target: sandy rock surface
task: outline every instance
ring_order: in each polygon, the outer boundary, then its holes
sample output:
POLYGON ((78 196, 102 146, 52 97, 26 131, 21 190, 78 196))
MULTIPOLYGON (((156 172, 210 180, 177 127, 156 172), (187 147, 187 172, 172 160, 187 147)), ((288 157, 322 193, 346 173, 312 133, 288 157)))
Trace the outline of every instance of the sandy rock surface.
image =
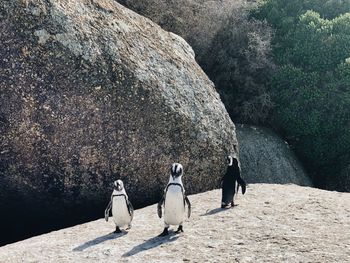
POLYGON ((189 196, 193 206, 192 216, 184 225, 184 233, 180 235, 171 234, 163 238, 156 237, 162 230, 162 220, 157 218, 155 205, 150 206, 136 211, 132 229, 126 234, 113 234, 114 225, 111 220, 107 223, 102 219, 29 239, 0 248, 0 262, 164 262, 350 262, 350 193, 332 192, 293 185, 252 184, 248 188, 245 196, 239 195, 234 209, 219 209, 220 189, 200 194, 189 196))

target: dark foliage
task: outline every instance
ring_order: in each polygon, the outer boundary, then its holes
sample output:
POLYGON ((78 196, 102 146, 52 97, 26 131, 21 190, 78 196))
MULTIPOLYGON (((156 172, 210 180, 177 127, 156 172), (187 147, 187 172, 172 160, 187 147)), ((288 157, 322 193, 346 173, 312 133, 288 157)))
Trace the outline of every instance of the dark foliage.
POLYGON ((350 191, 349 180, 342 171, 349 165, 350 155, 350 12, 350 1, 331 1, 321 0, 313 1, 299 0, 295 1, 273 0, 268 0, 253 12, 253 17, 268 22, 276 31, 272 43, 272 49, 274 58, 279 67, 272 77, 269 88, 276 106, 274 114, 274 122, 282 131, 287 139, 293 146, 312 174, 315 182, 318 186, 333 189, 350 191))
POLYGON ((274 67, 270 56, 271 50, 270 42, 273 34, 271 29, 265 22, 249 19, 248 12, 245 8, 235 9, 229 20, 225 24, 217 34, 210 48, 203 61, 199 61, 205 71, 214 82, 228 111, 235 122, 239 122, 259 124, 266 122, 273 104, 269 93, 266 88, 266 84, 269 80, 274 67))

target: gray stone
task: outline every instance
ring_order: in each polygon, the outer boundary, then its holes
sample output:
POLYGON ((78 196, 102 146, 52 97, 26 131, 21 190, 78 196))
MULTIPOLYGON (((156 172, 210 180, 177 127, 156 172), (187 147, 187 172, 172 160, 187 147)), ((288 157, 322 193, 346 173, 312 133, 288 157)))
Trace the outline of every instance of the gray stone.
POLYGON ((230 119, 212 83, 195 62, 193 49, 181 38, 163 30, 159 26, 129 10, 112 0, 60 0, 16 0, 12 1, 0 0, 0 211, 11 209, 12 213, 4 213, 0 220, 1 231, 10 230, 26 233, 29 226, 59 226, 102 216, 104 207, 108 201, 113 181, 118 178, 123 179, 132 202, 137 207, 157 201, 168 178, 170 165, 174 162, 181 162, 184 166, 186 190, 190 193, 205 191, 216 186, 226 167, 225 158, 228 153, 235 153, 237 144, 234 125, 230 119))
POLYGON ((226 0, 215 1, 209 0, 169 0, 165 1, 161 0, 150 0, 146 1, 132 0, 117 0, 118 2, 140 14, 152 20, 163 28, 181 36, 192 46, 196 53, 197 61, 202 61, 208 55, 207 53, 216 35, 223 25, 228 22, 233 10, 244 7, 246 2, 242 0, 234 0, 236 1, 226 0))
MULTIPOLYGON (((339 180, 338 180, 334 182, 335 186, 333 189, 335 189, 339 191, 350 192, 350 164, 342 170, 339 177, 339 180)), ((332 182, 335 180, 332 178, 330 178, 329 182, 328 180, 330 186, 332 186, 332 182)))
POLYGON ((313 186, 312 182, 304 170, 302 165, 298 160, 290 148, 288 144, 272 131, 266 128, 258 127, 247 125, 238 124, 236 127, 237 135, 240 145, 240 159, 242 172, 242 176, 246 181, 248 183, 277 183, 284 184, 291 183, 306 186, 313 186))

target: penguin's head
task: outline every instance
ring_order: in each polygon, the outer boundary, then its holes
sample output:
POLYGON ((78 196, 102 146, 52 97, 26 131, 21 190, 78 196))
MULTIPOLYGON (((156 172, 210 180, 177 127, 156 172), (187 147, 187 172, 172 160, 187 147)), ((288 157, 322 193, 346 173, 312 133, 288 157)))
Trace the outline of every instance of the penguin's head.
POLYGON ((238 166, 238 160, 235 158, 229 155, 227 158, 228 166, 238 166))
POLYGON ((233 157, 229 155, 228 157, 227 155, 227 158, 228 166, 232 166, 233 164, 233 157))
POLYGON ((118 181, 114 181, 114 189, 118 191, 122 191, 124 189, 124 185, 122 181, 120 180, 116 180, 118 181))
POLYGON ((179 177, 183 175, 183 167, 182 165, 178 163, 174 163, 171 168, 171 175, 173 179, 174 181, 174 179, 179 177))

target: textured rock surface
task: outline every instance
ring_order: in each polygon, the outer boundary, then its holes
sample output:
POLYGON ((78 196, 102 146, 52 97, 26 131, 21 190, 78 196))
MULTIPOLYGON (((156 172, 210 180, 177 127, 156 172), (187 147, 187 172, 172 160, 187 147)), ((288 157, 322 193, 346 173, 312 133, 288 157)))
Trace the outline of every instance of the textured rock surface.
POLYGON ((240 157, 242 173, 242 177, 246 180, 247 183, 279 183, 283 184, 290 183, 307 186, 312 186, 313 184, 287 143, 283 141, 280 137, 269 129, 247 125, 238 124, 240 125, 236 125, 237 137, 240 144, 240 157))
POLYGON ((113 0, 47 0, 16 0, 12 1, 0 0, 0 196, 0 210, 13 212, 2 214, 0 221, 0 232, 7 230, 24 233, 39 226, 45 228, 49 225, 77 222, 100 215, 109 197, 112 181, 119 177, 123 179, 132 201, 137 206, 148 204, 157 200, 168 178, 169 165, 176 160, 185 166, 185 180, 188 191, 192 193, 212 189, 225 170, 225 157, 229 151, 233 153, 236 142, 234 126, 210 81, 195 62, 193 50, 182 38, 163 30, 152 22, 123 7, 113 0))
POLYGON ((107 223, 102 219, 85 224, 36 237, 0 248, 0 261, 5 262, 165 262, 308 262, 350 262, 350 193, 339 193, 292 185, 281 185, 251 184, 248 188, 245 196, 238 195, 237 205, 234 209, 220 210, 220 191, 216 190, 189 197, 193 206, 193 215, 184 225, 184 233, 180 235, 171 234, 169 238, 159 238, 155 236, 162 231, 163 221, 157 218, 155 205, 136 210, 133 227, 128 234, 116 235, 111 233, 114 228, 112 222, 107 223))
POLYGON ((275 67, 271 55, 271 41, 274 31, 264 22, 251 19, 250 10, 256 9, 257 1, 245 0, 158 0, 141 1, 137 0, 116 0, 134 11, 151 19, 163 28, 181 36, 193 47, 199 64, 214 83, 231 117, 235 122, 261 124, 266 123, 273 105, 270 94, 267 90, 265 85, 275 67))
POLYGON ((150 0, 146 1, 132 0, 117 0, 118 2, 144 16, 149 18, 166 30, 173 32, 185 38, 185 40, 189 42, 195 51, 198 61, 202 61, 203 56, 205 56, 217 32, 219 31, 223 24, 227 22, 228 18, 231 14, 233 9, 243 6, 246 1, 240 0, 231 1, 229 0, 218 0, 214 1, 210 0, 150 0))
MULTIPOLYGON (((340 175, 340 180, 337 182, 338 184, 335 189, 339 189, 339 191, 350 192, 350 164, 345 168, 343 169, 340 175)), ((332 181, 332 177, 330 180, 330 185, 332 181)))

